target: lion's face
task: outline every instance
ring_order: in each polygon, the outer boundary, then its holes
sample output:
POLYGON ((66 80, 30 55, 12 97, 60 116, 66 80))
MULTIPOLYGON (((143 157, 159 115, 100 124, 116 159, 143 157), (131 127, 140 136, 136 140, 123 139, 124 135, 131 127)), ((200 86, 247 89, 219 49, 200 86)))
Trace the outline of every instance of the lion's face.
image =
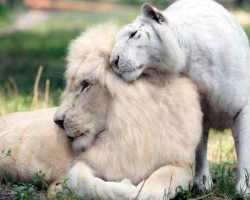
POLYGON ((103 58, 99 58, 98 55, 94 55, 92 57, 88 58, 77 68, 75 72, 68 81, 68 85, 65 92, 64 99, 57 111, 55 115, 54 121, 61 126, 64 130, 66 134, 72 141, 73 149, 76 151, 86 150, 93 142, 98 135, 106 129, 106 121, 108 108, 109 98, 109 94, 108 92, 93 75, 92 70, 94 68, 99 64, 96 61, 96 56, 101 61, 101 65, 105 65, 104 64, 103 58))

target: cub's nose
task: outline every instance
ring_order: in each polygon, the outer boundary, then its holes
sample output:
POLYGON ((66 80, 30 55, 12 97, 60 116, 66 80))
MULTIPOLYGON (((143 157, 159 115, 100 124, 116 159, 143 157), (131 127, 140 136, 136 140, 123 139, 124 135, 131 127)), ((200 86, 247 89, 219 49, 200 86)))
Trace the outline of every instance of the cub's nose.
POLYGON ((115 56, 112 58, 111 56, 110 62, 111 66, 115 69, 119 69, 119 55, 115 56))
POLYGON ((64 125, 64 115, 62 116, 55 116, 54 121, 61 129, 65 130, 64 125))

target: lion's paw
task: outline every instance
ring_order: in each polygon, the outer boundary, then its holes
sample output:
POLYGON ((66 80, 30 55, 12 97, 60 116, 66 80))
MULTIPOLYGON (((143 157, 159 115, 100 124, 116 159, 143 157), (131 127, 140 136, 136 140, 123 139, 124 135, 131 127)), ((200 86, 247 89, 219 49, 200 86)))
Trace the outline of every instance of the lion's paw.
POLYGON ((59 185, 58 183, 62 182, 58 180, 58 181, 53 182, 49 187, 47 193, 48 197, 53 198, 57 195, 56 194, 63 191, 63 189, 60 183, 59 185))
POLYGON ((129 200, 162 200, 164 196, 164 190, 162 190, 156 187, 144 187, 141 182, 136 188, 136 189, 130 197, 129 200))
POLYGON ((145 193, 141 192, 138 196, 138 193, 134 193, 129 199, 130 200, 162 200, 163 198, 163 191, 162 194, 154 194, 147 192, 145 193))
POLYGON ((94 184, 93 179, 93 173, 91 169, 85 164, 82 162, 78 162, 71 168, 67 176, 68 179, 67 182, 68 187, 79 195, 82 196, 88 196, 88 191, 93 191, 91 190, 94 186, 92 185, 94 184))

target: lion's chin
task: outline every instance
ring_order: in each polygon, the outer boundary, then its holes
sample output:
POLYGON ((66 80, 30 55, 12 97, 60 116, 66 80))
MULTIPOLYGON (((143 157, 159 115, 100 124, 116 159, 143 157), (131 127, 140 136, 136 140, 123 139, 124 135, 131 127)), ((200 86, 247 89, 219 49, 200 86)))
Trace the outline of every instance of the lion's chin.
POLYGON ((91 145, 93 143, 94 139, 93 137, 88 137, 80 136, 82 137, 78 137, 73 140, 72 143, 73 150, 76 152, 86 151, 91 145))
POLYGON ((97 140, 99 135, 106 131, 106 129, 103 129, 103 130, 96 134, 90 135, 92 134, 83 134, 79 136, 72 139, 71 140, 72 146, 74 151, 76 152, 80 152, 88 150, 89 147, 93 144, 95 140, 97 140))

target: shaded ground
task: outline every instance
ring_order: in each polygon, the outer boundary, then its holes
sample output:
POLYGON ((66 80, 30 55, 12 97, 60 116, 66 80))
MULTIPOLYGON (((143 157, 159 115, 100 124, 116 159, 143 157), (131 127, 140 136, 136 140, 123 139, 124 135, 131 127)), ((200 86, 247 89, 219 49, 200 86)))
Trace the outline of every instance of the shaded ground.
POLYGON ((0 200, 13 200, 14 199, 10 193, 10 191, 9 190, 5 190, 1 192, 0 193, 0 200))

